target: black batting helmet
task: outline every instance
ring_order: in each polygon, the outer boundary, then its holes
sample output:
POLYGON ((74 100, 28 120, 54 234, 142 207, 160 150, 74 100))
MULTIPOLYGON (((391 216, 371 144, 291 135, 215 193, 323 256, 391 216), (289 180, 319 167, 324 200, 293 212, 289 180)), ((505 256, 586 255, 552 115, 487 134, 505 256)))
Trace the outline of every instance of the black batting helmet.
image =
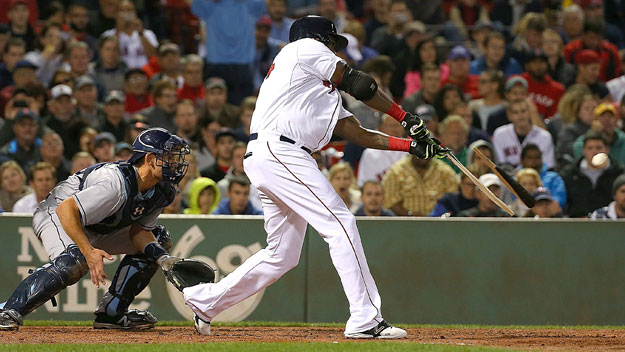
POLYGON ((289 36, 289 43, 304 38, 311 38, 316 39, 327 45, 332 38, 335 42, 335 51, 341 51, 345 49, 347 45, 347 38, 338 34, 335 26, 333 22, 323 17, 314 15, 310 15, 298 19, 291 25, 289 36))

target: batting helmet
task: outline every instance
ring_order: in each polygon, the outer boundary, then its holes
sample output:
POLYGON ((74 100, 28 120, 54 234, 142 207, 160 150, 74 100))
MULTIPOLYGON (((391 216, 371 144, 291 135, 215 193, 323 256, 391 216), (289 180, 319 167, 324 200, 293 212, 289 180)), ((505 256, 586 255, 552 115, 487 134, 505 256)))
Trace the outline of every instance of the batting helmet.
POLYGON ((162 177, 164 182, 176 184, 180 182, 185 175, 187 171, 189 164, 185 159, 185 155, 189 154, 190 150, 188 144, 181 138, 173 134, 162 128, 150 128, 140 133, 135 140, 133 144, 133 149, 134 153, 128 161, 131 165, 149 153, 157 154, 157 166, 161 166, 162 170, 162 177))
POLYGON ((348 42, 346 37, 339 35, 333 22, 323 17, 314 15, 310 15, 297 19, 291 26, 289 36, 289 41, 292 42, 304 38, 309 38, 316 39, 327 45, 333 39, 335 43, 335 51, 341 51, 345 49, 348 42))

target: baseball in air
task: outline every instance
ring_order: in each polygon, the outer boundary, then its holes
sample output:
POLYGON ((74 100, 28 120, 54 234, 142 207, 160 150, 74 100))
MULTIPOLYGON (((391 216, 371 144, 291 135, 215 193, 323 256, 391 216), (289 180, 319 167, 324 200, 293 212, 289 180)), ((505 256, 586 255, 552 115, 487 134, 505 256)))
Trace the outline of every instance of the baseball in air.
POLYGON ((603 153, 599 153, 594 156, 593 157, 591 161, 593 167, 598 168, 603 168, 607 166, 609 159, 607 154, 603 153))

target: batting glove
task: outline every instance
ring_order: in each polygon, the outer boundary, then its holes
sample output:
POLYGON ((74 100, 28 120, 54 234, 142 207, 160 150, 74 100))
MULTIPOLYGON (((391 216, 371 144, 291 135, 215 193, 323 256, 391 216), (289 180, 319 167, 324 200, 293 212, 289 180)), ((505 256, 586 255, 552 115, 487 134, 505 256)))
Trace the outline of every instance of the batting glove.
POLYGON ((430 133, 425 124, 423 120, 417 116, 410 113, 406 113, 406 115, 400 123, 408 135, 413 139, 417 141, 424 141, 430 138, 430 133))
POLYGON ((447 148, 441 146, 439 141, 434 138, 430 138, 426 141, 412 141, 410 146, 409 153, 416 156, 421 159, 444 158, 449 154, 451 150, 447 148))

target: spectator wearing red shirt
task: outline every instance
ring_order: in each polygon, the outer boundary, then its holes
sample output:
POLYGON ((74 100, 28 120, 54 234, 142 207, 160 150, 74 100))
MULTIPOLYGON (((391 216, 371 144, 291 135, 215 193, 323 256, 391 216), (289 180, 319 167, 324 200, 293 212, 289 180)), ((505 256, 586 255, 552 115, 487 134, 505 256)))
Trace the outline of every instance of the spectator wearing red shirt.
POLYGON ((462 46, 458 45, 451 50, 448 55, 449 76, 442 82, 442 85, 451 84, 459 87, 465 95, 470 95, 469 99, 474 99, 479 97, 478 88, 478 76, 470 75, 469 71, 470 67, 470 62, 471 56, 467 49, 462 46))
POLYGON ((599 56, 601 60, 599 79, 602 83, 621 75, 621 63, 617 47, 603 39, 605 25, 602 18, 590 18, 585 21, 584 26, 584 31, 581 39, 575 40, 567 44, 564 49, 564 55, 566 60, 571 63, 575 63, 575 58, 580 51, 588 49, 595 51, 599 56))
POLYGON ((203 75, 203 59, 199 56, 194 54, 190 54, 185 56, 182 61, 183 69, 182 75, 184 79, 184 84, 178 91, 178 97, 180 101, 187 99, 193 101, 198 106, 204 105, 205 87, 202 79, 203 75))
POLYGON ((153 100, 148 91, 148 83, 147 76, 143 70, 139 69, 131 69, 125 73, 125 83, 124 87, 125 97, 125 109, 126 113, 131 114, 153 105, 153 100))
POLYGON ((533 101, 537 108, 540 115, 544 118, 552 118, 557 112, 558 104, 565 90, 562 84, 555 81, 547 74, 548 70, 548 62, 547 57, 542 50, 538 49, 526 54, 525 72, 522 76, 528 83, 528 88, 529 98, 533 101))

